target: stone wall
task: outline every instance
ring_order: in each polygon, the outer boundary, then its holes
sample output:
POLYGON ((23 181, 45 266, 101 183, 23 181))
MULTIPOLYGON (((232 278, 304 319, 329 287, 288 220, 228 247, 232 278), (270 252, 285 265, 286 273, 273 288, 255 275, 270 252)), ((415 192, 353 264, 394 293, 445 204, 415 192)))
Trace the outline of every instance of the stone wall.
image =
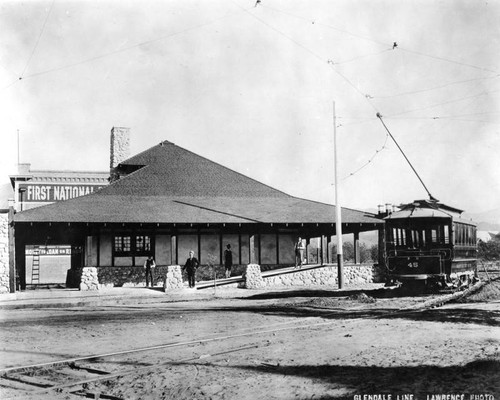
POLYGON ((0 216, 0 294, 7 293, 10 291, 9 286, 9 243, 8 220, 8 213, 2 213, 0 216))
MULTIPOLYGON (((282 286, 306 286, 323 285, 334 286, 338 285, 337 265, 328 266, 307 270, 293 270, 289 273, 273 276, 266 277, 261 275, 259 265, 248 265, 246 274, 244 274, 246 288, 284 287, 282 286)), ((344 265, 344 284, 348 286, 370 283, 384 282, 384 271, 380 268, 371 264, 358 264, 356 265, 344 265)))
MULTIPOLYGON (((98 277, 100 285, 106 287, 127 287, 146 286, 145 270, 143 266, 129 267, 122 266, 118 267, 98 267, 98 277)), ((168 266, 157 266, 154 269, 153 274, 154 286, 164 286, 165 278, 168 272, 168 266)))

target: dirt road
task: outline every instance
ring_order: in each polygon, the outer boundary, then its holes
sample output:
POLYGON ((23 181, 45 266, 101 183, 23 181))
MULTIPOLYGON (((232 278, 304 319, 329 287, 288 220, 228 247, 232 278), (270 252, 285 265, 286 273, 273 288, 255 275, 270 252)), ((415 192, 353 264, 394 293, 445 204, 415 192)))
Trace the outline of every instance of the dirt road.
MULTIPOLYGON (((399 297, 385 290, 344 292, 310 289, 255 293, 252 297, 239 298, 236 289, 227 290, 217 298, 201 301, 93 308, 3 311, 0 338, 0 368, 171 343, 175 346, 103 360, 102 368, 108 371, 141 367, 137 372, 111 381, 89 384, 87 389, 126 399, 363 399, 362 395, 391 395, 393 400, 402 395, 413 395, 413 399, 423 399, 436 394, 462 394, 469 400, 471 394, 500 396, 500 303, 496 300, 445 305, 439 308, 414 312, 395 312, 395 310, 424 301, 426 297, 399 297)), ((22 398, 78 398, 65 392, 56 395, 43 393, 22 398)), ((12 390, 3 388, 0 394, 2 398, 12 395, 12 390)))

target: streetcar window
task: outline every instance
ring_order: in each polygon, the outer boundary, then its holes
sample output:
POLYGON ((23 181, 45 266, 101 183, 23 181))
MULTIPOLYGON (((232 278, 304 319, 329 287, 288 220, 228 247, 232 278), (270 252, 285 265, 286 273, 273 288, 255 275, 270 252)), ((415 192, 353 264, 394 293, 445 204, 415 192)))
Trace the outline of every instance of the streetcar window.
POLYGON ((401 229, 401 243, 402 245, 406 245, 406 231, 403 229, 401 229))
POLYGON ((444 228, 444 242, 445 244, 449 244, 450 243, 449 238, 449 229, 448 225, 445 225, 444 228))
POLYGON ((458 225, 458 243, 462 245, 464 244, 464 229, 463 225, 458 225))
POLYGON ((432 229, 431 232, 431 240, 433 243, 437 243, 437 231, 436 229, 432 229))
POLYGON ((422 246, 425 246, 426 243, 425 230, 422 230, 420 234, 421 234, 421 240, 422 246))
POLYGON ((412 231, 413 241, 413 246, 415 247, 419 247, 419 232, 415 230, 412 231))

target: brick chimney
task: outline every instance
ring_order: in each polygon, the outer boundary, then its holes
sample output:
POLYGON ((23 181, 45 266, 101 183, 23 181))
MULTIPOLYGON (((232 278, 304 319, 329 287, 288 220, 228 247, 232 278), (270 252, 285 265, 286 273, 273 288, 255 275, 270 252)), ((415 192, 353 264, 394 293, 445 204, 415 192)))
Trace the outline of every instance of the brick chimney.
POLYGON ((111 129, 110 142, 110 183, 119 179, 120 177, 120 173, 117 167, 118 165, 129 157, 130 149, 130 128, 122 127, 114 127, 111 129))

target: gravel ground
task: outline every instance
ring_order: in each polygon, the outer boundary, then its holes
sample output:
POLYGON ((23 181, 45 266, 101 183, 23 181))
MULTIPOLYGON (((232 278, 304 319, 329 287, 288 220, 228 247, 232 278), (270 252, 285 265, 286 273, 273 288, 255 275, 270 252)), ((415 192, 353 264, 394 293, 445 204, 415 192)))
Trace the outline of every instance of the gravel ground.
MULTIPOLYGON (((392 400, 397 400, 397 395, 412 394, 414 399, 432 400, 429 396, 440 394, 462 394, 469 400, 471 394, 500 396, 500 281, 495 281, 460 303, 448 304, 442 307, 412 312, 394 312, 399 309, 427 301, 436 295, 405 297, 393 289, 375 287, 344 291, 308 288, 256 292, 252 295, 238 296, 238 290, 218 290, 218 296, 204 301, 196 301, 108 307, 3 311, 0 338, 0 363, 3 367, 179 342, 191 342, 187 345, 105 359, 102 368, 109 371, 137 368, 143 369, 109 382, 89 384, 86 389, 128 399, 338 399, 364 400, 353 396, 392 394, 392 400)), ((64 392, 26 395, 27 399, 82 398, 64 392)), ((0 387, 0 398, 13 395, 12 390, 0 387)))

